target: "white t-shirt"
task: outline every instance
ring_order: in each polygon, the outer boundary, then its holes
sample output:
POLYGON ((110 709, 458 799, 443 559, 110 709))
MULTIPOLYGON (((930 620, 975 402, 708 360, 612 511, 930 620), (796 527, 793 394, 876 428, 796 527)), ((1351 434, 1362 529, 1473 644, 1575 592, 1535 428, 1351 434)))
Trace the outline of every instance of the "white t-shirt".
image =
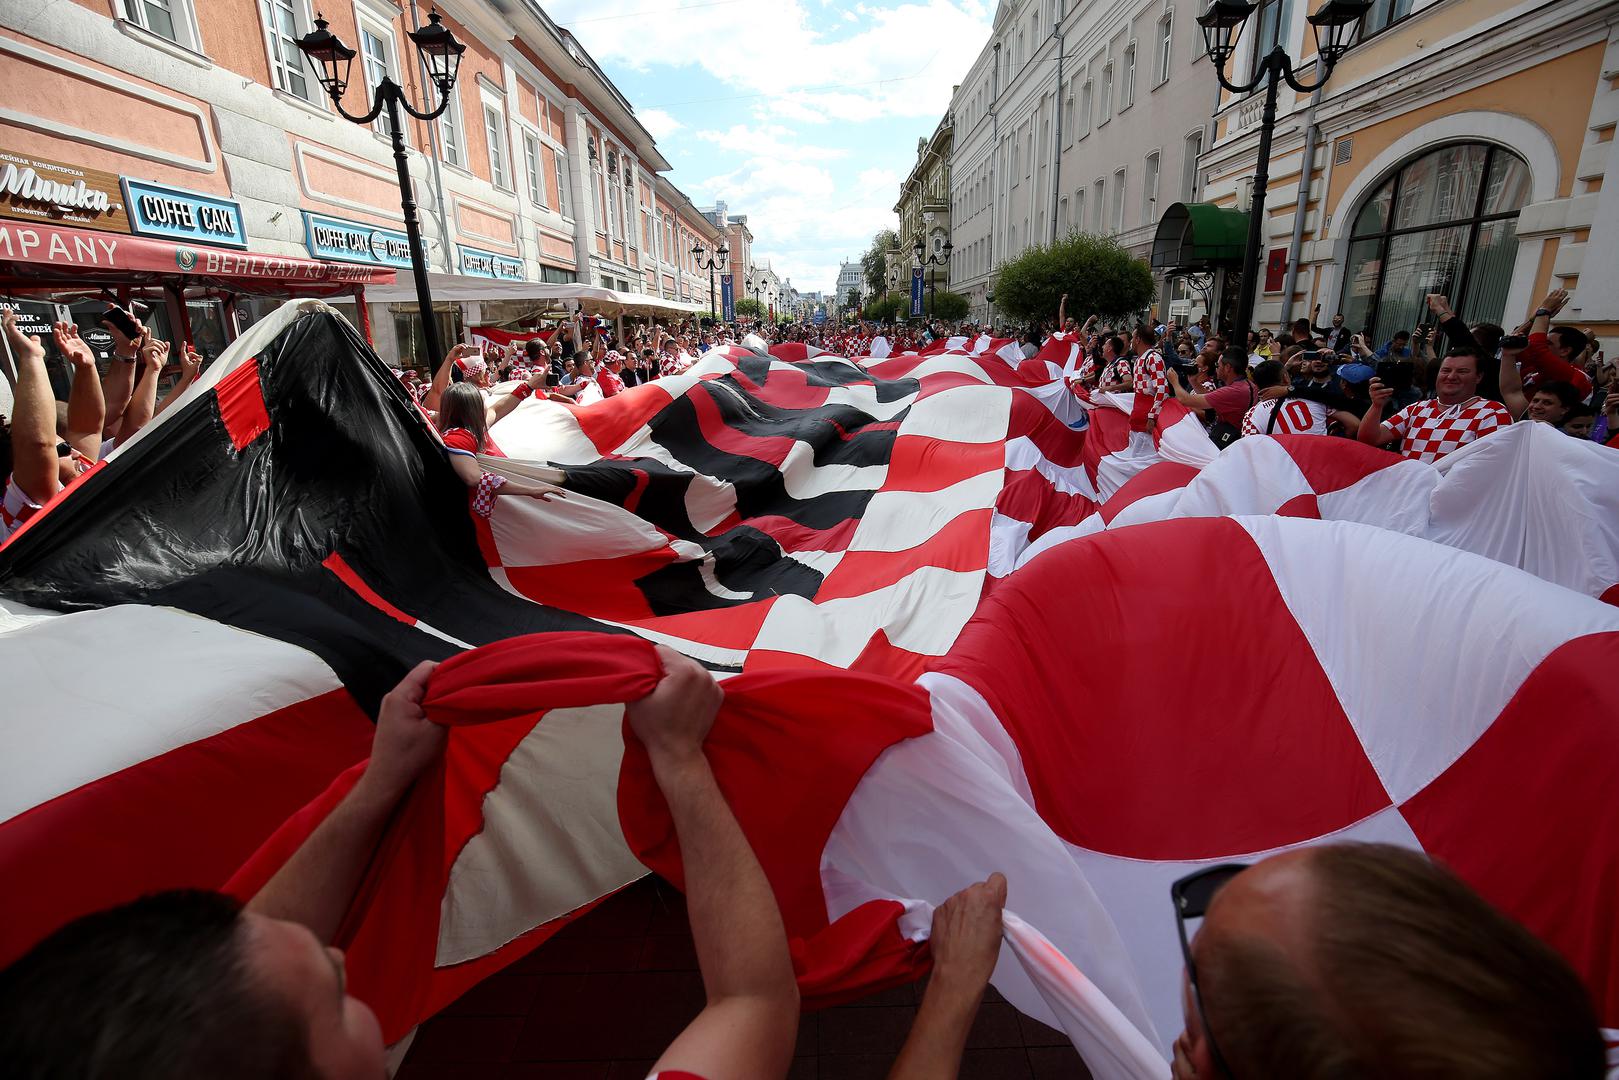
POLYGON ((1327 435, 1330 410, 1323 403, 1301 398, 1286 398, 1260 401, 1245 414, 1241 427, 1243 436, 1269 434, 1302 434, 1327 435), (1274 425, 1270 423, 1272 414, 1279 408, 1274 425))

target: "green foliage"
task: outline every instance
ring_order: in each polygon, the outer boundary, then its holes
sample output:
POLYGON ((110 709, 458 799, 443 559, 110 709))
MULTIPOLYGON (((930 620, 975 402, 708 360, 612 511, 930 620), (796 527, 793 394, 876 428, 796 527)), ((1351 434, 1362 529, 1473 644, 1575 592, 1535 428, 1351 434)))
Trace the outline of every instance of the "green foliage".
POLYGON ((933 316, 941 320, 954 322, 965 319, 970 309, 970 303, 967 297, 958 293, 940 290, 929 301, 933 316))
POLYGON ((871 247, 862 255, 861 260, 865 280, 872 292, 881 292, 885 288, 887 271, 886 258, 887 252, 898 245, 898 233, 892 229, 884 229, 874 235, 871 247))
POLYGON ((896 319, 903 320, 909 316, 910 294, 896 292, 869 299, 862 308, 861 316, 864 320, 874 322, 890 322, 896 319))
POLYGON ((854 310, 860 306, 860 293, 858 289, 850 288, 847 293, 845 299, 844 307, 850 310, 854 310))
POLYGON ((1115 240, 1072 231, 1068 236, 1048 246, 1035 246, 1001 266, 994 285, 996 310, 1021 320, 1055 319, 1062 295, 1069 295, 1068 313, 1082 320, 1094 312, 1109 320, 1136 314, 1150 305, 1156 290, 1149 266, 1125 251, 1115 240))
POLYGON ((749 297, 736 300, 734 304, 735 315, 739 318, 762 318, 767 317, 767 310, 764 304, 749 297))

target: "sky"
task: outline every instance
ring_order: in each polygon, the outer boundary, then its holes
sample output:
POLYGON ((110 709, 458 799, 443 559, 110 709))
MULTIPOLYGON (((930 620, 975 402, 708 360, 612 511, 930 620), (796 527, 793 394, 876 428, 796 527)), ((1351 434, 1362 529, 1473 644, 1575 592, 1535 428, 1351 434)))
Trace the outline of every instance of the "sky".
POLYGON ((672 167, 667 176, 701 208, 723 199, 732 214, 745 214, 754 239, 753 262, 769 265, 801 291, 832 291, 840 261, 859 257, 877 230, 894 226, 899 187, 916 162, 917 139, 931 135, 989 34, 995 0, 540 0, 550 18, 571 31, 624 94, 672 167))

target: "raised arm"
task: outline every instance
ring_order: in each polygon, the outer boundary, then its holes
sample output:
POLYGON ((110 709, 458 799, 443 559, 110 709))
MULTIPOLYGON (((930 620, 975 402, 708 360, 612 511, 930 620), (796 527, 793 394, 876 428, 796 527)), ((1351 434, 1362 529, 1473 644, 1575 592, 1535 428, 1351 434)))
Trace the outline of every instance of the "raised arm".
POLYGON ((513 411, 521 401, 532 395, 534 391, 544 388, 547 379, 548 367, 535 372, 526 381, 527 392, 509 392, 502 395, 489 405, 486 411, 486 424, 491 427, 499 420, 513 411))
POLYGON ((1169 385, 1177 401, 1189 408, 1200 410, 1206 410, 1210 408, 1205 395, 1188 391, 1181 382, 1178 370, 1172 367, 1166 367, 1166 371, 1169 385))
MULTIPOLYGON (((102 383, 102 393, 105 415, 102 435, 104 440, 121 435, 118 429, 131 396, 139 366, 139 336, 130 339, 113 323, 103 320, 101 325, 108 330, 114 341, 114 354, 102 383)), ((144 332, 144 326, 136 319, 134 324, 144 332)))
POLYGON ((657 648, 665 674, 651 695, 627 707, 629 726, 648 751, 654 775, 670 809, 682 858, 690 923, 707 999, 706 1007, 663 1053, 652 1071, 677 1070, 695 1073, 707 1080, 760 1080, 784 1076, 791 1062, 799 1015, 799 998, 782 919, 765 874, 719 788, 702 748, 724 695, 711 676, 696 663, 662 646, 657 648))
POLYGON ((1359 421, 1357 436, 1361 442, 1374 446, 1382 447, 1397 437, 1398 433, 1382 421, 1383 412, 1393 393, 1392 389, 1386 386, 1378 379, 1374 377, 1369 384, 1370 405, 1359 421))
POLYGON ((154 338, 149 329, 143 332, 139 350, 138 371, 131 395, 118 428, 118 436, 121 446, 149 422, 155 413, 157 381, 169 355, 171 343, 154 338))
POLYGON ((7 309, 0 316, 0 322, 17 369, 11 425, 13 464, 12 480, 26 497, 42 505, 60 489, 60 473, 56 445, 56 406, 44 360, 44 350, 37 337, 23 335, 17 327, 15 310, 7 309))
POLYGON ((82 340, 75 324, 57 321, 53 326, 53 337, 57 348, 72 364, 74 374, 68 402, 66 442, 92 462, 98 460, 105 421, 105 405, 102 387, 92 351, 82 340))
POLYGON ((1064 293, 1061 297, 1057 319, 1057 331, 1062 331, 1065 325, 1066 317, 1066 305, 1068 298, 1068 294, 1064 293))
POLYGON ((435 373, 428 390, 421 402, 423 408, 430 413, 437 413, 443 393, 449 384, 451 365, 472 347, 462 343, 454 346, 447 352, 442 363, 435 373))
POLYGON ((1515 420, 1523 416, 1527 409, 1528 401, 1523 389, 1521 374, 1518 367, 1518 359, 1522 348, 1509 348, 1503 343, 1500 360, 1499 373, 1499 387, 1502 403, 1515 420))
POLYGON ((394 808, 420 775, 441 754, 446 738, 445 729, 427 719, 421 705, 434 663, 426 661, 416 666, 381 702, 370 758, 359 782, 247 905, 249 910, 268 917, 297 922, 309 928, 323 943, 333 941, 394 808))
POLYGON ((181 369, 181 376, 176 384, 156 407, 154 417, 161 414, 180 398, 200 374, 202 359, 193 346, 186 344, 179 358, 181 369))

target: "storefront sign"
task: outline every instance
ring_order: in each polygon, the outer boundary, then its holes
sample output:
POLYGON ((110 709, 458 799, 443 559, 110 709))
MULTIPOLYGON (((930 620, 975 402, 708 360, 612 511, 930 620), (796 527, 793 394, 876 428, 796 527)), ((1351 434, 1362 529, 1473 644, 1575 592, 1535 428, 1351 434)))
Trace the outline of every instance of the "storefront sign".
POLYGON ((333 218, 305 211, 306 245, 311 255, 317 258, 407 268, 412 265, 409 239, 405 233, 356 222, 333 218))
POLYGON ((494 278, 505 280, 525 280, 523 260, 457 244, 461 273, 470 276, 494 278))
POLYGON ((105 171, 89 169, 0 150, 0 217, 32 221, 43 224, 76 226, 126 234, 130 229, 118 176, 105 171))
POLYGON ((395 276, 392 269, 235 252, 212 247, 192 247, 156 239, 88 233, 76 229, 0 221, 0 261, 14 261, 59 268, 71 279, 76 274, 121 271, 194 275, 222 279, 240 279, 295 284, 392 284, 395 276))
POLYGON ((727 273, 721 275, 721 318, 727 322, 734 322, 736 318, 735 312, 734 279, 733 274, 727 273))
POLYGON ((234 201, 157 185, 125 177, 123 181, 123 190, 132 228, 135 234, 240 248, 247 246, 240 205, 234 201))

